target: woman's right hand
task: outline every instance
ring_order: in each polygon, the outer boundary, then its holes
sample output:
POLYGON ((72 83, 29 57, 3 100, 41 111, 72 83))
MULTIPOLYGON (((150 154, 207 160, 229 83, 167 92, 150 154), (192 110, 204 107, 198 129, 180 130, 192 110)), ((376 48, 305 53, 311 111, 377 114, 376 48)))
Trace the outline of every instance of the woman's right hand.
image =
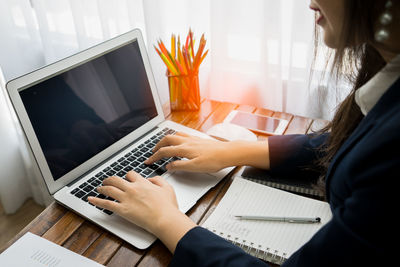
POLYGON ((182 170, 194 172, 215 172, 229 166, 229 143, 211 139, 206 139, 194 136, 192 136, 179 132, 174 135, 167 135, 157 144, 153 150, 153 155, 144 162, 146 164, 151 164, 163 158, 167 158, 176 156, 186 158, 183 160, 177 160, 169 163, 166 167, 169 170, 182 170))
POLYGON ((147 164, 151 164, 163 158, 176 157, 187 158, 183 160, 177 160, 169 163, 166 167, 169 170, 181 170, 195 172, 216 172, 226 167, 233 166, 249 165, 261 168, 269 168, 268 145, 266 141, 262 142, 255 142, 239 141, 225 142, 212 139, 206 139, 179 132, 177 134, 164 137, 156 146, 153 151, 153 155, 143 163, 147 164))

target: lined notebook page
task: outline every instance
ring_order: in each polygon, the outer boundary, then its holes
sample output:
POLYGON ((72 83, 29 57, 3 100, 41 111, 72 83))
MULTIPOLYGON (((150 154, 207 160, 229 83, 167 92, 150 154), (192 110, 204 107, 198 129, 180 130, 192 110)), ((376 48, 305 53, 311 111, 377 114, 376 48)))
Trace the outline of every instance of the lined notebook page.
POLYGON ((210 217, 204 222, 203 227, 213 231, 217 234, 229 239, 255 247, 257 247, 282 257, 287 258, 304 244, 326 223, 331 219, 331 211, 328 203, 304 197, 256 183, 236 176, 230 187, 210 217), (252 215, 271 216, 294 217, 321 217, 321 223, 307 224, 280 222, 241 220, 235 218, 234 215, 252 215))

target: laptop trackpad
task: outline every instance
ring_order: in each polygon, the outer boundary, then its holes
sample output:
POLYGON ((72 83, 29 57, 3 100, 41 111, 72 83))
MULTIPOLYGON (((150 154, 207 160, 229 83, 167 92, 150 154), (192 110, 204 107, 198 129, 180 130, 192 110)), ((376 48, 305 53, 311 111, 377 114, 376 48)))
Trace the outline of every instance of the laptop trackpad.
POLYGON ((165 178, 173 187, 175 191, 180 210, 185 209, 187 205, 194 205, 196 201, 212 187, 218 183, 219 179, 211 174, 203 173, 196 173, 180 171, 177 171, 173 173, 165 176, 165 178))

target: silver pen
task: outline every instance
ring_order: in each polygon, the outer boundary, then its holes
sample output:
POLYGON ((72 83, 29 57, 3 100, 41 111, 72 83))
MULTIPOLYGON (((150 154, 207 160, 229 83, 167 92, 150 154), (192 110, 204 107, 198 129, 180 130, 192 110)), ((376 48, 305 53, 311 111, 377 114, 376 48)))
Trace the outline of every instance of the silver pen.
POLYGON ((282 222, 295 223, 320 223, 322 218, 318 217, 289 217, 269 216, 264 216, 244 215, 237 215, 233 217, 236 217, 237 219, 244 220, 251 220, 270 221, 282 222))

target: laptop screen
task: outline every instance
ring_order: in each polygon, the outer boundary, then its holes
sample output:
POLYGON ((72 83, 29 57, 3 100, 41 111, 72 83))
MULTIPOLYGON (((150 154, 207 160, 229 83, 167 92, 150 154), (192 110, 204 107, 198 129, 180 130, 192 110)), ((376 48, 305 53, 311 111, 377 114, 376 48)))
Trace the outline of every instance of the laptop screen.
POLYGON ((134 41, 42 82, 20 91, 20 95, 51 172, 56 181, 62 176, 133 131, 158 115, 137 41, 134 41))

